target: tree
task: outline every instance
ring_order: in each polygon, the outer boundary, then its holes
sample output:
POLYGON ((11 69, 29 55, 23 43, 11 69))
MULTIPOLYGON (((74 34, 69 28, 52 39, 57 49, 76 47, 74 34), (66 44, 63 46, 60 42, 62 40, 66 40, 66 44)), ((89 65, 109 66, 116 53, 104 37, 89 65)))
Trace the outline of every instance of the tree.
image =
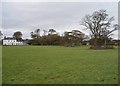
POLYGON ((0 46, 2 43, 2 39, 1 41, 2 35, 3 35, 1 31, 0 32, 0 46))
POLYGON ((37 46, 38 45, 60 45, 60 39, 61 37, 57 34, 55 34, 51 35, 49 34, 45 36, 44 35, 39 38, 38 42, 36 41, 34 42, 35 45, 35 42, 36 42, 37 46), (37 43, 39 42, 39 44, 37 43))
POLYGON ((2 38, 2 34, 3 35, 1 31, 0 32, 0 39, 2 38))
POLYGON ((43 36, 46 36, 47 32, 48 31, 44 29, 43 32, 43 36))
POLYGON ((77 45, 77 46, 82 44, 82 42, 84 38, 85 34, 84 35, 81 31, 77 30, 73 30, 70 32, 65 32, 63 37, 62 40, 64 45, 67 46, 73 46, 77 45))
POLYGON ((82 43, 83 38, 84 40, 85 34, 78 30, 72 30, 72 34, 74 38, 74 40, 78 43, 82 43))
POLYGON ((40 29, 36 29, 35 32, 35 33, 38 39, 39 36, 40 38, 40 29))
POLYGON ((68 47, 71 46, 71 47, 75 45, 74 44, 72 40, 73 39, 72 32, 68 32, 66 31, 65 30, 64 35, 62 38, 62 43, 63 45, 68 47))
POLYGON ((31 32, 31 37, 34 38, 30 41, 31 43, 29 44, 38 45, 60 45, 60 40, 61 38, 59 34, 54 32, 57 32, 53 29, 49 29, 49 31, 43 30, 43 35, 40 36, 39 31, 41 30, 36 29, 38 30, 36 30, 33 32, 31 32), (49 34, 46 33, 50 32, 49 33, 49 34))
POLYGON ((13 34, 13 39, 14 37, 17 41, 21 41, 22 39, 22 32, 18 31, 13 34))
POLYGON ((40 36, 40 29, 37 29, 33 32, 31 32, 31 38, 39 38, 40 36))
POLYGON ((54 29, 49 29, 49 32, 51 35, 56 32, 54 29))
POLYGON ((106 14, 106 10, 101 10, 93 12, 93 14, 91 15, 86 15, 83 19, 81 25, 85 26, 87 30, 88 29, 89 29, 92 35, 93 42, 92 47, 95 48, 99 48, 103 46, 105 47, 103 48, 107 48, 107 39, 108 41, 110 37, 112 32, 113 32, 118 29, 118 25, 117 24, 113 25, 112 22, 114 19, 114 17, 110 17, 109 19, 107 12, 106 14), (102 39, 102 43, 100 43, 101 41, 102 39))
POLYGON ((36 29, 36 30, 30 33, 31 34, 31 38, 34 38, 31 40, 31 44, 36 45, 40 45, 40 29, 36 29))

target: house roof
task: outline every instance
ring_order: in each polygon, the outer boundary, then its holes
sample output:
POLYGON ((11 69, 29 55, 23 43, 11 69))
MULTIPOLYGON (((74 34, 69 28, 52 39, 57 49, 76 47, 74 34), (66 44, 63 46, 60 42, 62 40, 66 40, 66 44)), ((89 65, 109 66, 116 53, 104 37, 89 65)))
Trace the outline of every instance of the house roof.
POLYGON ((4 40, 17 40, 12 37, 4 37, 3 41, 4 40))

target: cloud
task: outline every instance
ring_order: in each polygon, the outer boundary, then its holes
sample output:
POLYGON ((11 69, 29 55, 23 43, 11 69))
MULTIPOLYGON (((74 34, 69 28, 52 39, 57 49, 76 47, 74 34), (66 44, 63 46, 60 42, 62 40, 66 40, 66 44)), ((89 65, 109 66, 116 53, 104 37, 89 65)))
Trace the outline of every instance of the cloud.
MULTIPOLYGON (((82 18, 83 17, 87 14, 91 14, 93 12, 97 10, 104 9, 106 9, 109 15, 111 16, 115 16, 116 21, 115 22, 117 23, 118 16, 117 9, 117 3, 108 3, 110 2, 104 3, 106 2, 102 3, 103 2, 99 3, 95 2, 94 3, 76 2, 55 2, 37 2, 39 3, 33 2, 34 3, 28 2, 3 2, 2 7, 2 26, 4 34, 4 35, 9 36, 11 35, 11 37, 13 33, 18 30, 22 31, 23 33, 24 38, 29 38, 30 36, 30 32, 35 30, 35 29, 39 28, 43 30, 44 29, 48 30, 50 28, 54 28, 57 30, 55 31, 60 31, 60 33, 63 33, 65 31, 75 29, 79 29, 81 30, 80 22, 82 18)), ((84 32, 88 33, 87 31, 84 32)))
POLYGON ((4 2, 118 2, 120 0, 1 0, 4 2))

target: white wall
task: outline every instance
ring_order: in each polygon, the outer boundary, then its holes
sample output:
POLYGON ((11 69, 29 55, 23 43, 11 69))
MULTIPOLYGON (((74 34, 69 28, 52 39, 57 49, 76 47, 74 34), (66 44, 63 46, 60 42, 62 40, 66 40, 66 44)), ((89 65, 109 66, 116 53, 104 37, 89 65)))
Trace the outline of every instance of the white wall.
POLYGON ((3 45, 23 45, 23 42, 18 42, 15 40, 3 40, 3 45))

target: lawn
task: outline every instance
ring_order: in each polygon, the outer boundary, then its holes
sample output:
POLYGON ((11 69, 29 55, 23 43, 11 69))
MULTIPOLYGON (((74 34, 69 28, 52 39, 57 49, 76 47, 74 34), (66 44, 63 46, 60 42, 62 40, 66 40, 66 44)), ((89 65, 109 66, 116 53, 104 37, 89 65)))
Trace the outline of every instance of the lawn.
POLYGON ((118 80, 118 52, 117 48, 108 50, 90 50, 88 46, 72 47, 52 46, 3 46, 2 50, 3 58, 3 83, 6 84, 117 84, 118 80))

